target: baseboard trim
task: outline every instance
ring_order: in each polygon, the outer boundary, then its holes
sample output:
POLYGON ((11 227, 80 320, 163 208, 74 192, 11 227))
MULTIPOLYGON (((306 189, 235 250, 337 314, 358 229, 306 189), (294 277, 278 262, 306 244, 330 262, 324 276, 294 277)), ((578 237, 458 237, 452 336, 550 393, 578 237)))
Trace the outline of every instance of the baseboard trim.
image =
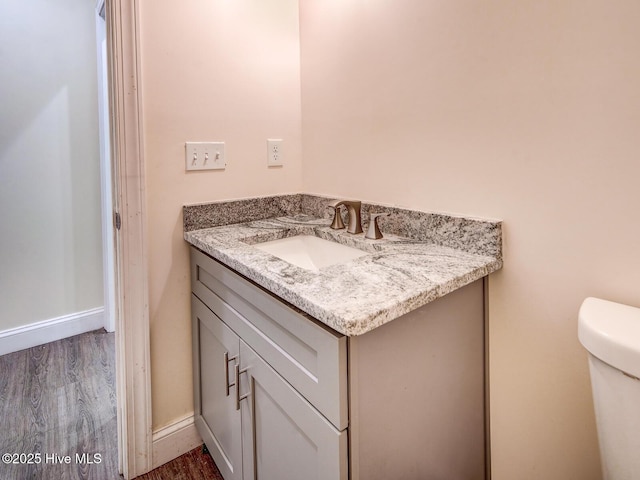
POLYGON ((100 307, 34 323, 6 330, 0 332, 0 355, 3 355, 76 335, 103 328, 104 324, 104 308, 100 307))
POLYGON ((193 413, 188 416, 154 432, 152 436, 152 469, 157 468, 201 445, 203 442, 195 426, 193 413))

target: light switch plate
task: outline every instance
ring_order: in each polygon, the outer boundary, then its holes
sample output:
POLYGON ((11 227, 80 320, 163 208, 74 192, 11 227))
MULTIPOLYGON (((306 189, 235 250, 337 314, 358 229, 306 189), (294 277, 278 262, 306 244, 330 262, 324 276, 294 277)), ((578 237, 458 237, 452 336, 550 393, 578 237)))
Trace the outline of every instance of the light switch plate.
POLYGON ((187 171, 200 170, 208 170, 225 169, 226 165, 225 150, 225 146, 224 142, 186 142, 185 155, 185 167, 187 171))

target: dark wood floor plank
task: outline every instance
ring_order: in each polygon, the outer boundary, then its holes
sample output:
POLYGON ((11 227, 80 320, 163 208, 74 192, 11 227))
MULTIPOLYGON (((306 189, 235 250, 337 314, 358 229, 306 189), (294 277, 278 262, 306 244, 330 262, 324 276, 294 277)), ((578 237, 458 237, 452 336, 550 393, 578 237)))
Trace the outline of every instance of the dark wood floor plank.
POLYGON ((146 474, 136 478, 135 480, 224 480, 209 454, 202 452, 202 448, 200 447, 190 451, 168 463, 146 474))

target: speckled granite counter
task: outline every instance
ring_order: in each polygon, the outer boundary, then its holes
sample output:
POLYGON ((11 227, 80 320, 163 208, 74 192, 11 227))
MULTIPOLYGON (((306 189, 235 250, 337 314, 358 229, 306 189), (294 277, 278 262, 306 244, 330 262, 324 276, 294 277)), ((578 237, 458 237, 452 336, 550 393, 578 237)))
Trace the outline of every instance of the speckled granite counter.
POLYGON ((326 207, 331 198, 297 194, 188 206, 184 207, 184 238, 189 243, 303 311, 345 335, 360 335, 489 274, 501 268, 501 222, 421 212, 363 203, 362 218, 365 231, 369 212, 388 212, 391 216, 379 219, 385 238, 378 240, 365 239, 364 234, 352 235, 343 230, 332 230, 329 226, 331 212, 326 207), (299 234, 314 235, 364 250, 370 254, 343 264, 332 265, 315 271, 303 269, 253 247, 254 244, 299 234))

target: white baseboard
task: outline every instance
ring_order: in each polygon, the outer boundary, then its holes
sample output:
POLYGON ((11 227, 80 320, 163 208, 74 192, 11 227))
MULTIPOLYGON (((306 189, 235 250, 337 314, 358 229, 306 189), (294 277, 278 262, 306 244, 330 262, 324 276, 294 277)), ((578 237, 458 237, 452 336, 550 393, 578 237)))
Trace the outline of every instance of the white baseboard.
POLYGON ((152 436, 152 470, 176 458, 201 445, 203 442, 195 426, 193 413, 188 416, 154 432, 152 436))
POLYGON ((83 333, 103 328, 104 324, 104 307, 83 311, 6 330, 0 332, 0 355, 2 355, 29 348, 83 333))

